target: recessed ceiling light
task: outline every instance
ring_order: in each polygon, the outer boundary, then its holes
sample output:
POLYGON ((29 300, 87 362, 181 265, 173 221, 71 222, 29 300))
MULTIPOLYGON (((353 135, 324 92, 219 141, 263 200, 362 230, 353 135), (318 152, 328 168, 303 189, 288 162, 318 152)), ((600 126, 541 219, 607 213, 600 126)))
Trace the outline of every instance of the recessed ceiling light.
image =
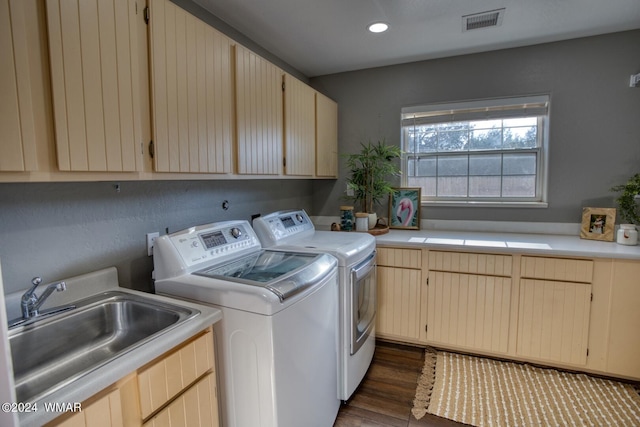
POLYGON ((390 26, 386 23, 382 22, 376 22, 369 25, 368 28, 369 31, 375 33, 381 33, 386 31, 389 27, 390 26))

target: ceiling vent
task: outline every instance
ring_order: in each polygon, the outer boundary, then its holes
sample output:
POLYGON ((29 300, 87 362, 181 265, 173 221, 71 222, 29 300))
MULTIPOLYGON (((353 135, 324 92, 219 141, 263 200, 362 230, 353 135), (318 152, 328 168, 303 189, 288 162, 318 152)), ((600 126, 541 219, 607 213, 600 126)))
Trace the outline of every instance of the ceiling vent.
POLYGON ((505 9, 506 8, 499 9, 470 15, 462 16, 462 28, 463 32, 484 28, 501 26, 505 10, 505 9))

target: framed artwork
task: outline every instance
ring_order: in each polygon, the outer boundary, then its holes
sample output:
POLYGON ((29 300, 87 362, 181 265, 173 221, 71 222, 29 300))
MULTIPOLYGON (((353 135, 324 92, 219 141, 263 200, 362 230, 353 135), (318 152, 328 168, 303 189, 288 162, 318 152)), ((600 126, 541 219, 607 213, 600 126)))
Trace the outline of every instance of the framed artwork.
POLYGON ((580 237, 584 239, 588 239, 604 241, 614 241, 614 230, 616 215, 616 208, 600 208, 584 207, 582 214, 582 219, 580 237))
POLYGON ((421 188, 394 188, 389 198, 389 228, 402 229, 420 229, 420 216, 421 188))

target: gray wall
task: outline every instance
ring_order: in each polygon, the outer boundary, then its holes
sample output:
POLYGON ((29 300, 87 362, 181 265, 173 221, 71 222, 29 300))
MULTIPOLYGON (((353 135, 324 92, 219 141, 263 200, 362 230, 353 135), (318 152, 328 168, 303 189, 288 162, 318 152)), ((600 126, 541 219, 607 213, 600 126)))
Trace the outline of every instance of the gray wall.
MULTIPOLYGON (((400 144, 400 107, 428 103, 547 93, 551 95, 549 184, 549 208, 543 209, 456 207, 427 207, 422 210, 422 219, 494 220, 579 223, 583 206, 614 207, 614 194, 608 190, 611 186, 625 182, 632 175, 640 171, 640 88, 629 88, 629 75, 640 72, 640 30, 567 41, 344 73, 311 78, 310 84, 339 103, 339 152, 344 153, 357 152, 361 141, 382 139, 400 144)), ((341 159, 340 180, 314 183, 314 206, 316 215, 338 215, 339 204, 344 204, 345 170, 341 159)), ((386 214, 386 205, 378 213, 386 214)))
POLYGON ((17 292, 28 287, 33 276, 40 275, 47 282, 89 272, 113 265, 118 268, 120 285, 141 290, 151 290, 152 258, 146 255, 146 233, 157 231, 164 235, 167 228, 172 232, 194 225, 231 219, 249 219, 252 214, 299 207, 312 211, 311 183, 307 180, 269 180, 253 181, 239 180, 235 181, 179 181, 121 182, 119 194, 111 182, 89 183, 46 183, 0 184, 0 255, 5 293, 17 292), (226 212, 222 208, 223 200, 229 200, 230 206, 226 212))

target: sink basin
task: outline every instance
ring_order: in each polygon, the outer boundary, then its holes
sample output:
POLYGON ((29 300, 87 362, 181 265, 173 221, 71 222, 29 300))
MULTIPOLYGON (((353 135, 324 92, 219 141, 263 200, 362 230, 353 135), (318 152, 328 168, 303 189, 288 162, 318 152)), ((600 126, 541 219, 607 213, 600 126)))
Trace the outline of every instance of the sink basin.
POLYGON ((67 385, 120 356, 146 343, 199 313, 195 310, 124 292, 110 291, 76 302, 75 309, 17 328, 9 329, 9 339, 12 355, 17 402, 33 401, 45 396, 67 385))

